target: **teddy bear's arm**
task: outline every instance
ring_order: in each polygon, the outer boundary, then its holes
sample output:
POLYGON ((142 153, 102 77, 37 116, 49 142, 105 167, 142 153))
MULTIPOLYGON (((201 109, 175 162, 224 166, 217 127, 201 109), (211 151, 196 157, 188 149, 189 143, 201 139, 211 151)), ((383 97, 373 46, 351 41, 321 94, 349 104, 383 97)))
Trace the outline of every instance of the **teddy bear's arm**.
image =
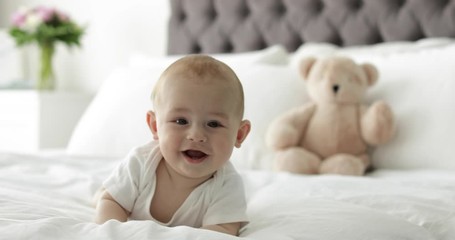
POLYGON ((361 124, 362 136, 367 143, 371 145, 376 145, 383 144, 390 140, 393 136, 395 132, 394 120, 393 113, 389 106, 383 101, 379 101, 372 104, 368 109, 365 107, 363 108, 362 113, 361 124))
POLYGON ((309 121, 311 118, 317 106, 313 103, 310 103, 300 107, 290 110, 283 115, 274 120, 269 126, 266 138, 267 145, 274 150, 278 150, 297 145, 302 135, 303 136, 309 121))

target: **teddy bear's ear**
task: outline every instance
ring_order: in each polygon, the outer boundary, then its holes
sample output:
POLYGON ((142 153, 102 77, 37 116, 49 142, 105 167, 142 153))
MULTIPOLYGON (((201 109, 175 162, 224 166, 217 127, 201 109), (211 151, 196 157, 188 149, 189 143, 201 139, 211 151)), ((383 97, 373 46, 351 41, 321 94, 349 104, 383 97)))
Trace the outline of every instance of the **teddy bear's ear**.
POLYGON ((312 67, 316 61, 316 58, 314 57, 307 57, 303 59, 302 59, 300 63, 299 68, 301 75, 305 80, 307 79, 309 74, 312 67))
POLYGON ((370 86, 374 85, 377 81, 379 76, 379 73, 377 69, 374 65, 367 63, 361 65, 365 72, 367 76, 368 84, 370 86))

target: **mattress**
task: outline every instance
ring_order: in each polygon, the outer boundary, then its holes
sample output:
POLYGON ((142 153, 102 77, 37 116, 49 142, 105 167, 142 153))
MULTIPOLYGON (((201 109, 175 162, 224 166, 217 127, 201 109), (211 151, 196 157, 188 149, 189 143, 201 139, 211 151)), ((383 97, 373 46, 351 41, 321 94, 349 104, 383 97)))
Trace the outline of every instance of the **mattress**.
MULTIPOLYGON (((377 239, 448 240, 455 238, 455 176, 452 171, 434 170, 380 170, 363 177, 352 177, 332 175, 298 175, 258 170, 242 170, 241 174, 245 183, 250 221, 241 231, 240 239, 341 239, 377 239)), ((102 225, 92 223, 95 212, 93 198, 102 181, 121 160, 116 158, 75 157, 60 153, 29 155, 0 153, 0 236, 4 239, 140 239, 238 239, 231 236, 215 232, 183 226, 168 228, 151 221, 131 221, 124 223, 112 220, 102 225)))

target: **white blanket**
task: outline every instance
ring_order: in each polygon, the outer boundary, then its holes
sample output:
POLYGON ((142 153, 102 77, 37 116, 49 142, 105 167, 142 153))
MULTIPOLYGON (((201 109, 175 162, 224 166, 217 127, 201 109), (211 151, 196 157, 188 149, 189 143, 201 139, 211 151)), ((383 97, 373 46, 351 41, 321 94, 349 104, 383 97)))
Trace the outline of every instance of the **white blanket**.
MULTIPOLYGON (((455 173, 448 171, 386 171, 382 170, 363 177, 327 176, 303 176, 257 171, 243 171, 248 201, 248 212, 251 221, 241 232, 240 239, 271 239, 284 240, 289 239, 356 240, 395 239, 424 240, 455 240, 455 173)), ((9 154, 0 154, 0 239, 212 239, 236 239, 238 238, 215 232, 187 227, 168 228, 150 221, 132 221, 125 223, 110 221, 102 225, 93 224, 94 208, 92 202, 93 194, 117 163, 119 159, 81 158, 61 156, 40 156, 9 154)))

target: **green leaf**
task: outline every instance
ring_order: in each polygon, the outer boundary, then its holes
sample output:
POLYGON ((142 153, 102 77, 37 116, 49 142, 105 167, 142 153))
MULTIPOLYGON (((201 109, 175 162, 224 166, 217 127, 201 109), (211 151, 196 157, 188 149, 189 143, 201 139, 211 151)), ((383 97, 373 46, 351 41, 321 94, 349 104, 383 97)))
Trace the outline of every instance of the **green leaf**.
POLYGON ((40 46, 51 43, 61 42, 69 46, 80 46, 80 40, 84 33, 84 29, 80 27, 75 23, 70 21, 66 21, 62 22, 55 18, 54 21, 49 22, 40 24, 37 28, 35 32, 31 33, 16 27, 12 27, 9 32, 12 37, 14 38, 17 45, 20 46, 34 42, 37 42, 40 46))

